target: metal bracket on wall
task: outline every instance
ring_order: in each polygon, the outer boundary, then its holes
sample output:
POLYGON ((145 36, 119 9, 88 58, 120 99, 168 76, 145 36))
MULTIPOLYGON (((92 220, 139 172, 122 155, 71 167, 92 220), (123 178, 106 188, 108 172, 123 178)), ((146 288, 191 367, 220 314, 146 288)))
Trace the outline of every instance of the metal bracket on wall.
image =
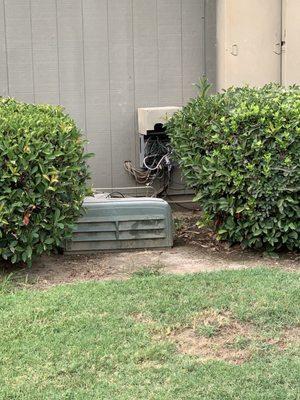
POLYGON ((282 53, 282 42, 278 42, 280 43, 276 43, 274 46, 274 53, 278 55, 281 55, 282 53))
POLYGON ((234 56, 238 56, 238 48, 237 44, 233 44, 235 45, 232 45, 232 49, 231 54, 234 56))

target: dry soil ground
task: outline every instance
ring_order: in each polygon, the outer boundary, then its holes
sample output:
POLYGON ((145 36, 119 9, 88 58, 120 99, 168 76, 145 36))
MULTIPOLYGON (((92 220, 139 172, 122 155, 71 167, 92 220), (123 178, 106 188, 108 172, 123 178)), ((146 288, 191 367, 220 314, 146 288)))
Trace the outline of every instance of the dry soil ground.
POLYGON ((277 258, 267 256, 260 252, 243 250, 238 246, 229 247, 226 243, 216 241, 212 232, 206 229, 200 229, 195 225, 200 215, 195 212, 177 213, 174 216, 176 231, 174 247, 169 249, 140 250, 123 252, 104 252, 88 255, 60 255, 44 256, 36 260, 31 268, 22 268, 6 269, 6 273, 13 272, 22 280, 34 283, 41 287, 83 280, 126 279, 134 272, 147 267, 158 269, 165 273, 174 273, 179 274, 226 269, 234 269, 267 266, 295 270, 300 270, 300 253, 280 253, 277 258))

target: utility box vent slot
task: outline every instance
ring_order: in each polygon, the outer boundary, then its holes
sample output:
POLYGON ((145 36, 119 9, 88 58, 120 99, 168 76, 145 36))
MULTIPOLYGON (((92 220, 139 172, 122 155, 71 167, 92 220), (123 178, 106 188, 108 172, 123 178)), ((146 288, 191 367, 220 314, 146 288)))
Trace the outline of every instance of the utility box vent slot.
POLYGON ((95 197, 87 197, 84 202, 85 213, 78 221, 75 227, 72 239, 66 243, 66 251, 72 253, 94 252, 100 250, 112 250, 166 247, 171 247, 173 244, 173 232, 171 212, 170 207, 167 202, 161 199, 151 198, 104 198, 103 195, 95 195, 95 197))

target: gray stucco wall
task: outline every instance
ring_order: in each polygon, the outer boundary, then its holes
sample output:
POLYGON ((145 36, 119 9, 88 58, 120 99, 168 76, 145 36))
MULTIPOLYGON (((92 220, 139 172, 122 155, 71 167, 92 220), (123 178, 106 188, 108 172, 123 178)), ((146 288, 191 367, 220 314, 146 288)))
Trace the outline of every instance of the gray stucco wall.
POLYGON ((0 95, 15 97, 23 101, 62 104, 78 123, 89 141, 88 150, 94 152, 95 156, 91 163, 94 187, 132 186, 134 182, 123 170, 123 160, 138 160, 136 108, 146 106, 183 105, 195 92, 194 84, 206 71, 212 80, 214 73, 214 17, 214 0, 0 0, 0 95))

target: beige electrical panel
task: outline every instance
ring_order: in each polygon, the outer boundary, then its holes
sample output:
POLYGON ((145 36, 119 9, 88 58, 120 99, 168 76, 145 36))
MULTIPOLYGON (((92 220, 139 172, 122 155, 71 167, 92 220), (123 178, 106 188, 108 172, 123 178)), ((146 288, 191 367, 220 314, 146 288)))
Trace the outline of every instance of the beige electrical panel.
POLYGON ((172 116, 175 112, 179 111, 183 107, 173 106, 168 106, 170 107, 164 106, 166 107, 158 107, 138 108, 138 133, 143 135, 147 135, 148 131, 151 131, 155 130, 155 126, 159 124, 160 125, 164 125, 172 116))
MULTIPOLYGON (((252 86, 261 86, 270 82, 281 82, 281 24, 282 4, 282 0, 218 0, 217 5, 217 87, 218 91, 234 85, 237 86, 248 84, 252 86)), ((300 2, 300 0, 295 0, 295 2, 300 2)))
POLYGON ((300 84, 300 0, 283 0, 283 35, 282 33, 283 41, 282 68, 282 83, 285 85, 300 84))

